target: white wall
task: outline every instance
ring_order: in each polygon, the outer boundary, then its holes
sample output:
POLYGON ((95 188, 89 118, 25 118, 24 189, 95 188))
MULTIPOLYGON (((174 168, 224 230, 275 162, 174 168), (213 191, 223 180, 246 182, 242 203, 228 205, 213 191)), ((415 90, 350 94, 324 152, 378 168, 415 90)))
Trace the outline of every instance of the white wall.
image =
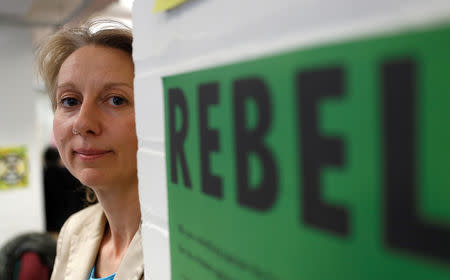
POLYGON ((30 231, 44 231, 44 217, 42 183, 42 169, 38 122, 36 118, 36 94, 32 90, 33 68, 33 60, 31 30, 27 27, 0 25, 0 82, 2 89, 0 95, 0 147, 25 145, 28 151, 29 183, 27 187, 4 190, 0 190, 0 244, 20 233, 30 231))
POLYGON ((134 57, 136 68, 135 88, 137 132, 139 140, 138 164, 140 199, 143 218, 143 233, 145 272, 151 279, 170 280, 170 261, 164 139, 163 97, 161 77, 168 75, 249 58, 286 49, 381 32, 389 32, 448 19, 450 12, 450 2, 446 0, 423 1, 419 0, 397 1, 384 0, 374 1, 330 1, 304 1, 294 0, 272 1, 251 0, 246 1, 192 0, 171 12, 152 14, 154 0, 136 0, 133 7, 134 57))

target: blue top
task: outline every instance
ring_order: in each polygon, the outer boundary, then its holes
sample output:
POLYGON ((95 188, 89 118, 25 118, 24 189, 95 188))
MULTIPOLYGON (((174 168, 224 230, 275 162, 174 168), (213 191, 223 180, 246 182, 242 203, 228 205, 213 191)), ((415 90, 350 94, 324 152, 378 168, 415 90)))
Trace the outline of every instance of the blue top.
POLYGON ((106 277, 102 278, 94 278, 95 266, 94 264, 92 271, 91 272, 88 280, 111 280, 115 277, 116 273, 114 273, 106 277))

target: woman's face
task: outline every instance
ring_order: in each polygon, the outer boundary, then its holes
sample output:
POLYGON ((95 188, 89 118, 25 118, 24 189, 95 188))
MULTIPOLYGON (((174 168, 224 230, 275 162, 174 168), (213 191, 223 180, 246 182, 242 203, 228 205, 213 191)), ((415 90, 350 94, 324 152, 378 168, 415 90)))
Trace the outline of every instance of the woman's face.
POLYGON ((100 46, 88 45, 77 50, 68 57, 61 66, 57 81, 56 101, 57 105, 54 117, 53 127, 55 140, 63 162, 73 175, 85 185, 92 187, 106 187, 114 185, 125 186, 132 184, 137 184, 137 166, 136 162, 137 140, 135 128, 134 97, 133 86, 134 68, 131 56, 122 50, 100 46))

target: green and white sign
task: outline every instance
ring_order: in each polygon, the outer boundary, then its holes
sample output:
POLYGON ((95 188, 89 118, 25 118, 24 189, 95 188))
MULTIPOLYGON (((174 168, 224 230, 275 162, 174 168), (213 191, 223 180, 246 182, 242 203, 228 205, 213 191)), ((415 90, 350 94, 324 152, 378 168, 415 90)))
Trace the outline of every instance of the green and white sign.
POLYGON ((297 50, 164 78, 167 171, 172 280, 232 279, 238 280, 333 279, 450 279, 450 131, 447 127, 450 119, 450 25, 445 25, 426 30, 412 31, 394 35, 367 38, 297 50))

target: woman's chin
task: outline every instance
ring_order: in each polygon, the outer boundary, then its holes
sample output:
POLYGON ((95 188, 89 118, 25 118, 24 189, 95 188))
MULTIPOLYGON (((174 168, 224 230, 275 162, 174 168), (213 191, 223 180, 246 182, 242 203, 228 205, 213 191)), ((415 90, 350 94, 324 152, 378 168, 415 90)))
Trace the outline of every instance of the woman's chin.
POLYGON ((93 187, 98 186, 107 185, 108 183, 106 179, 108 178, 107 174, 101 170, 95 169, 85 169, 77 173, 76 175, 77 179, 84 185, 86 186, 93 187))

